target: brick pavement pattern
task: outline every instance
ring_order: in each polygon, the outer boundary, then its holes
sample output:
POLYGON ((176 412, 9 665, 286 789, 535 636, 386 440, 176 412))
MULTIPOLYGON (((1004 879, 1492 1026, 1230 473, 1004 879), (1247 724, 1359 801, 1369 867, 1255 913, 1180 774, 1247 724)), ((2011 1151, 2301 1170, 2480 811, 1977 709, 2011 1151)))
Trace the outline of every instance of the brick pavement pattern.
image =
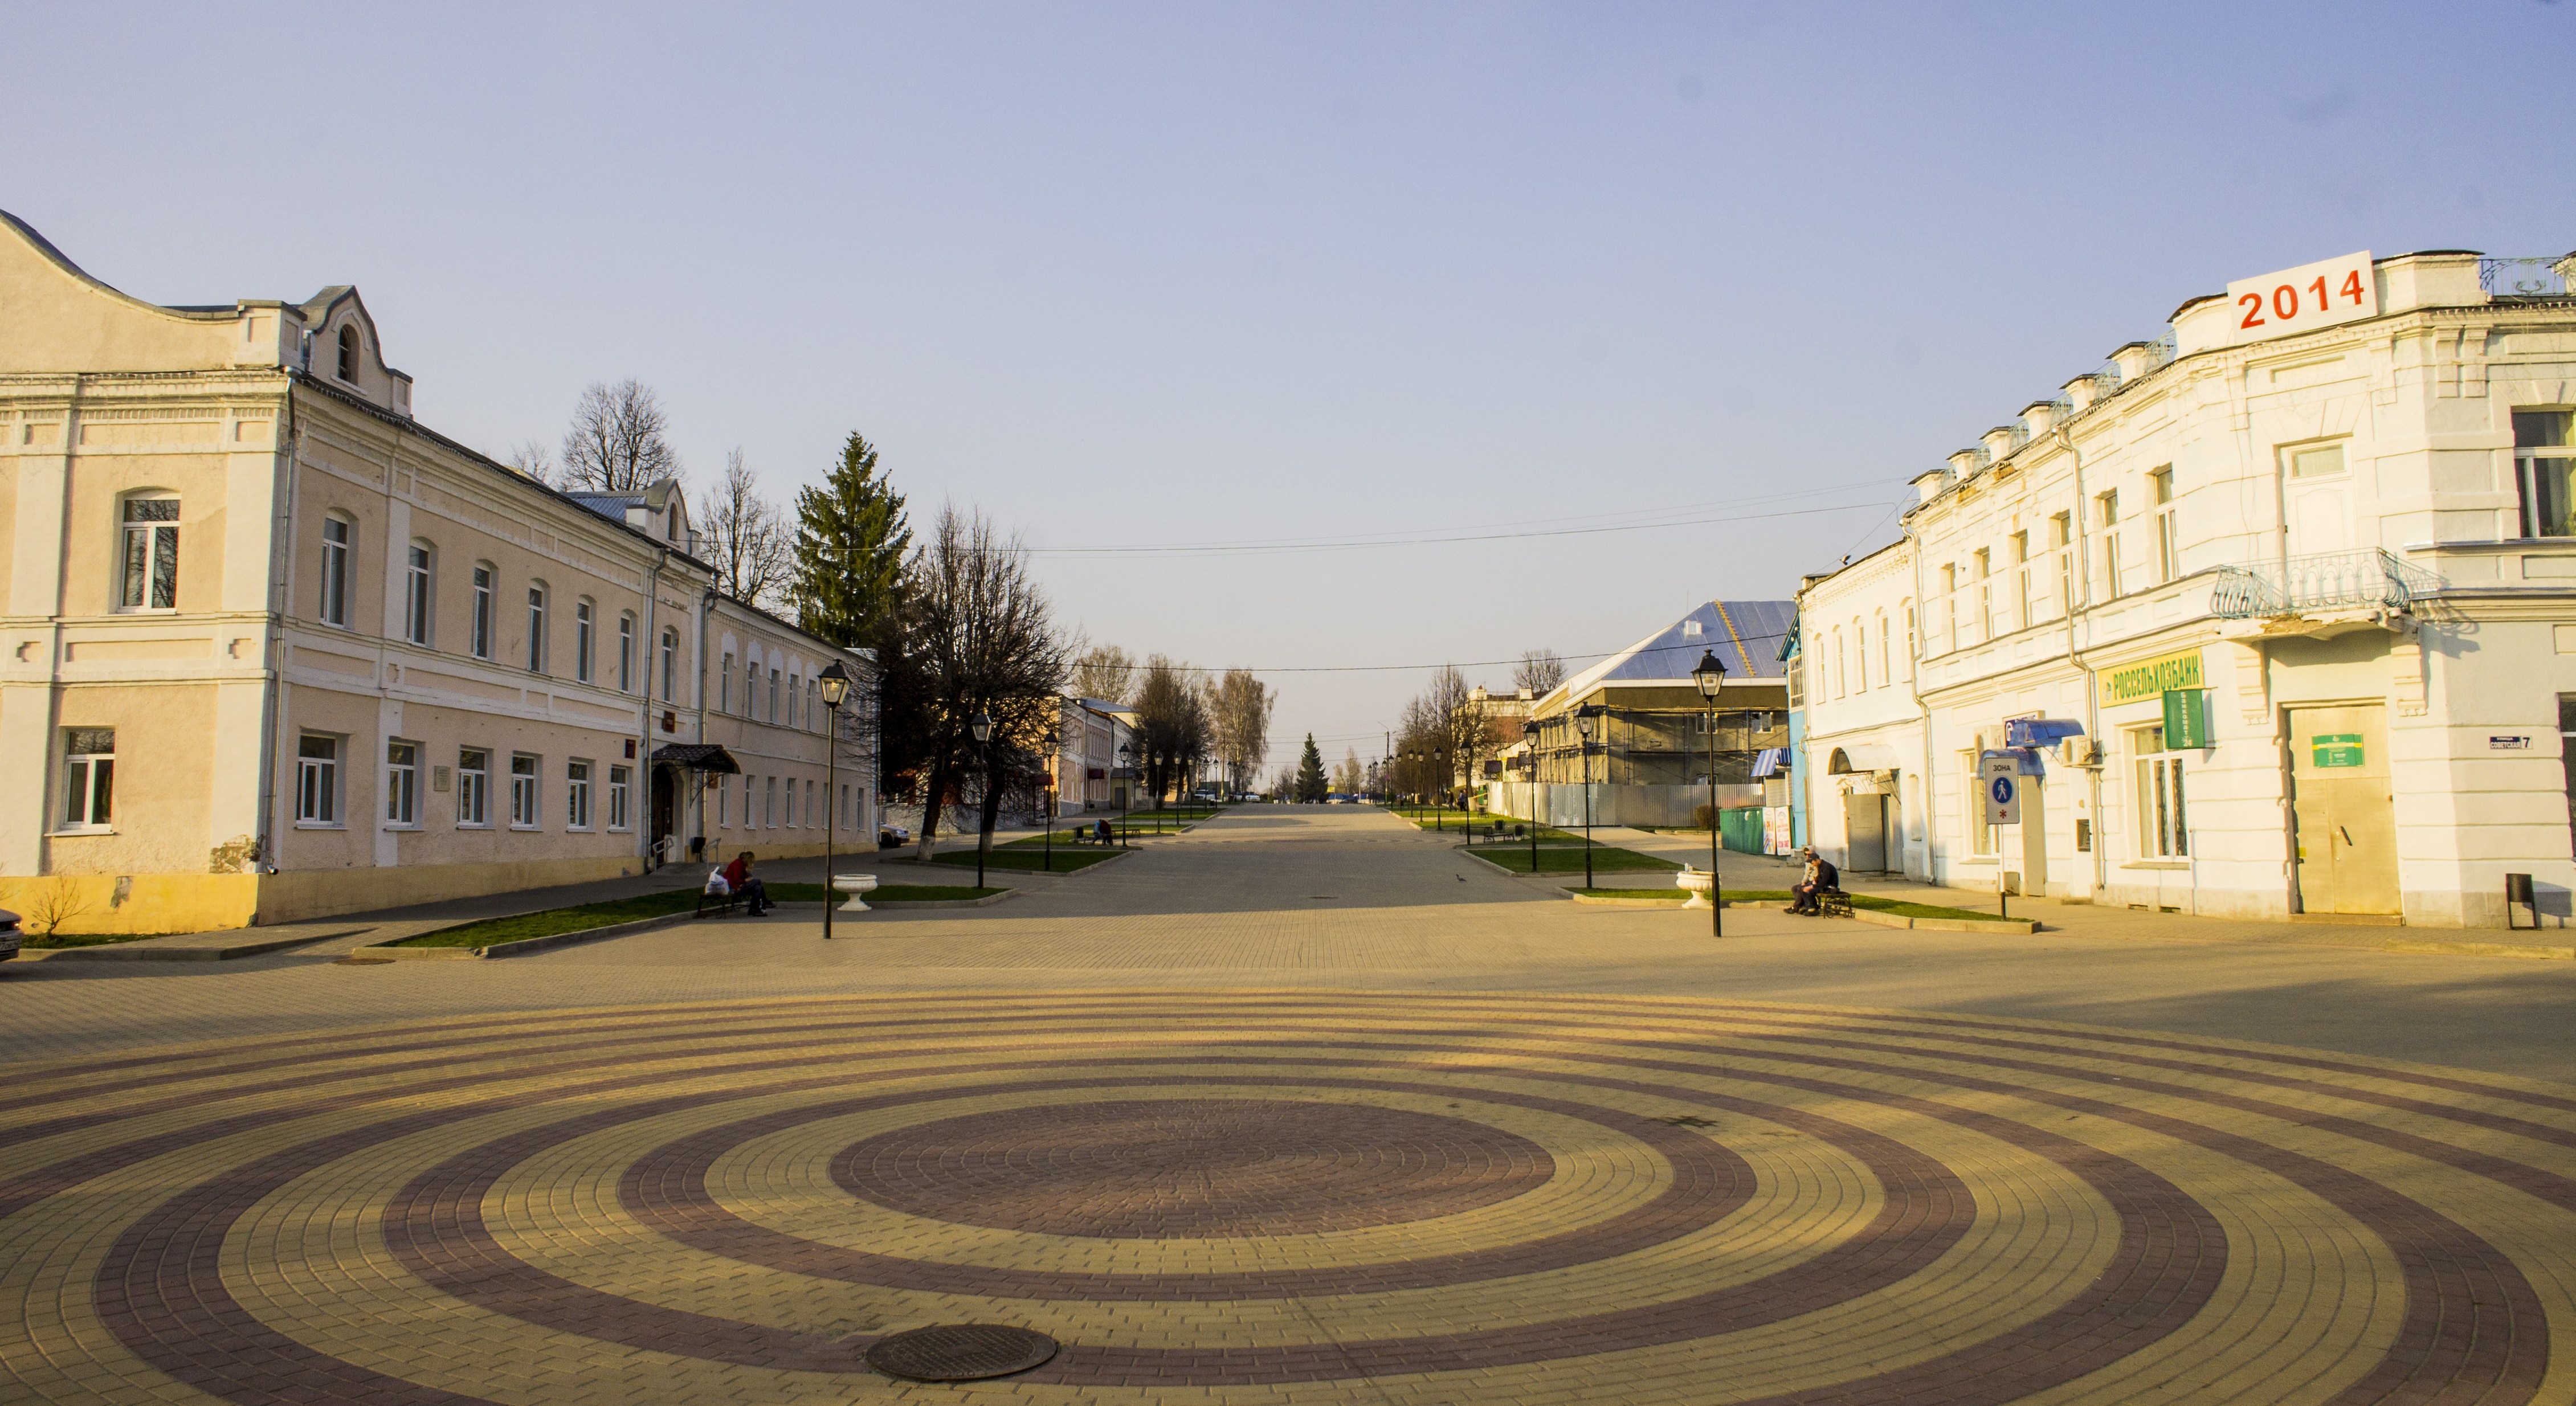
POLYGON ((2576 1395, 2576 1364, 2551 1349, 2576 1312, 2576 1088, 2226 1040, 2011 1018, 1722 999, 1520 993, 1134 990, 736 999, 410 1021, 21 1067, 0 1102, 0 1397, 37 1401, 477 1402, 921 1400, 931 1392, 1043 1402, 2563 1402, 2576 1395), (1057 1337, 1062 1351, 1020 1377, 935 1389, 875 1375, 859 1355, 886 1334, 960 1320, 1015 1324, 1057 1337))

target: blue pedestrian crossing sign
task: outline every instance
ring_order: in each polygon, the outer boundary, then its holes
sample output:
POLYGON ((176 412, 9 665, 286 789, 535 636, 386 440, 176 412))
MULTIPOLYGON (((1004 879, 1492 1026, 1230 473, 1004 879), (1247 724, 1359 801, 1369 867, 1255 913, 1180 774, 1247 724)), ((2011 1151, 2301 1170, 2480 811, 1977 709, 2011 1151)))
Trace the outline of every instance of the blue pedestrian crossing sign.
POLYGON ((2019 821, 2019 799, 2020 779, 2016 761, 2009 757, 1989 757, 1981 759, 1980 778, 1984 801, 1985 823, 1991 825, 2017 825, 2019 821))

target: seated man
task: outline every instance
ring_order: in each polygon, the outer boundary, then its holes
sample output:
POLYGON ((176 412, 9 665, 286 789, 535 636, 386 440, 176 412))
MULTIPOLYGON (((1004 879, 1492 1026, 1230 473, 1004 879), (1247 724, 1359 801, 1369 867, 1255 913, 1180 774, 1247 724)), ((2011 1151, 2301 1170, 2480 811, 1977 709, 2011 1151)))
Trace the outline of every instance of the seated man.
POLYGON ((1112 844, 1112 832, 1108 821, 1104 818, 1095 822, 1095 833, 1097 842, 1104 845, 1112 844))
POLYGON ((1838 871, 1831 863, 1822 859, 1811 845, 1799 851, 1806 863, 1801 881, 1792 887, 1793 903, 1784 912, 1816 916, 1821 913, 1820 892, 1838 888, 1838 871))
POLYGON ((756 917, 764 916, 769 907, 764 883, 752 875, 754 857, 752 851, 741 851, 723 871, 723 877, 733 893, 743 895, 749 915, 756 917))

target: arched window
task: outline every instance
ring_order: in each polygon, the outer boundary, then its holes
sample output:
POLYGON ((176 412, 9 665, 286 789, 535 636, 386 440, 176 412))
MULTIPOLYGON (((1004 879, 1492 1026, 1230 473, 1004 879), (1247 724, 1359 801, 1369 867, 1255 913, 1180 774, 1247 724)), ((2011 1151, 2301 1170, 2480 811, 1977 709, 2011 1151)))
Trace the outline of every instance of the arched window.
POLYGON ((676 671, 679 637, 676 628, 665 628, 661 642, 661 687, 663 699, 667 702, 676 701, 676 671))
POLYGON ((175 609, 176 564, 179 536, 180 501, 176 496, 136 496, 126 498, 121 506, 122 568, 119 601, 121 609, 175 609))
POLYGON ((345 382, 355 384, 358 379, 360 336, 353 322, 343 324, 338 334, 337 357, 337 378, 345 382))

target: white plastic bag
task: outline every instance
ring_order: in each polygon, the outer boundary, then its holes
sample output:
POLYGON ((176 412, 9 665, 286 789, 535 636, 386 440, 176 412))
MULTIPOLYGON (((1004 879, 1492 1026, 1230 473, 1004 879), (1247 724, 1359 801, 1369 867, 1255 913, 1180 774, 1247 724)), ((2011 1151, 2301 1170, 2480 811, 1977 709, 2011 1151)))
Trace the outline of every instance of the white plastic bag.
POLYGON ((731 896, 731 889, 722 869, 718 868, 710 872, 704 890, 707 895, 721 897, 731 896))

